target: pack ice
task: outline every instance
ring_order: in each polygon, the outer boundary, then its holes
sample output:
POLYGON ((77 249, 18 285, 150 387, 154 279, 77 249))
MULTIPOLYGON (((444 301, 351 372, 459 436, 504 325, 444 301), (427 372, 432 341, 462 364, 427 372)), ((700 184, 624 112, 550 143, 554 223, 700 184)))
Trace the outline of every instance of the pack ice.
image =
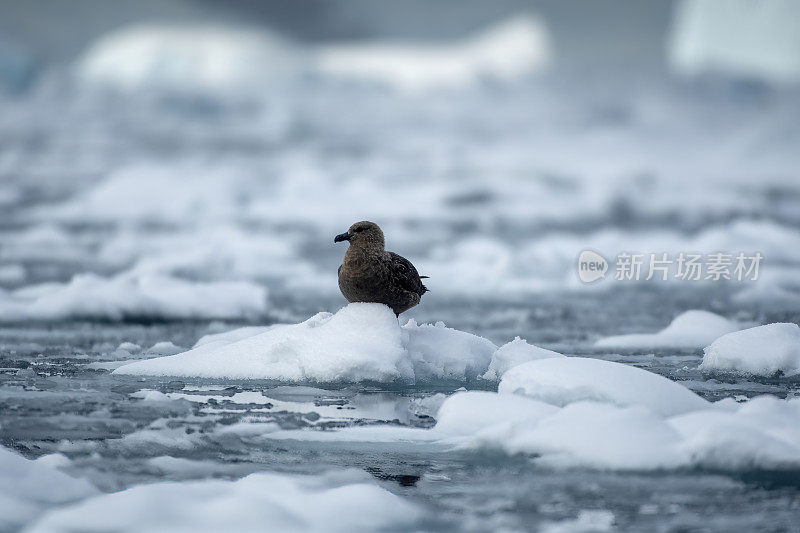
POLYGON ((245 379, 266 379, 290 382, 389 382, 393 381, 414 382, 437 380, 467 381, 476 378, 487 370, 498 347, 487 339, 447 327, 441 322, 434 325, 418 324, 412 319, 401 327, 393 312, 385 305, 373 303, 352 303, 334 314, 322 312, 301 323, 233 331, 202 339, 189 351, 171 356, 135 362, 116 369, 117 374, 179 376, 210 378, 245 379))

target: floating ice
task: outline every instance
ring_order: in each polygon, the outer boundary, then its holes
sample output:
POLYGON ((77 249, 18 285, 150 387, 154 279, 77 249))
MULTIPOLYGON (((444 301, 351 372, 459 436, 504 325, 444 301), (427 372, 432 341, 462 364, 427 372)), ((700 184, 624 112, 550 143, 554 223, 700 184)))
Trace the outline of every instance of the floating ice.
POLYGON ((707 408, 709 403, 685 387, 660 375, 628 365, 597 359, 578 357, 550 358, 529 362, 512 368, 505 373, 498 387, 499 393, 517 393, 558 406, 564 406, 571 403, 587 400, 609 403, 619 406, 643 406, 660 415, 672 415, 707 408))
MULTIPOLYGON (((495 450, 511 454, 523 454, 540 464, 556 468, 582 467, 621 470, 655 470, 685 468, 710 468, 736 472, 765 470, 800 471, 800 399, 783 400, 770 396, 757 397, 741 404, 731 401, 694 403, 695 410, 675 409, 682 414, 662 415, 648 408, 649 399, 644 397, 642 403, 625 406, 581 400, 560 407, 521 395, 473 391, 456 393, 444 401, 436 416, 437 424, 429 430, 391 426, 352 427, 337 431, 288 430, 269 432, 264 439, 371 442, 374 447, 382 443, 426 446, 431 451, 454 449, 495 450)), ((572 359, 552 358, 519 366, 559 362, 572 359)), ((679 393, 676 402, 683 403, 679 393)))
POLYGON ((29 522, 47 508, 56 505, 68 503, 97 494, 97 489, 86 480, 75 478, 59 470, 59 467, 69 465, 69 460, 59 455, 44 456, 36 460, 29 460, 5 448, 0 448, 0 530, 12 531, 29 522))
POLYGON ((147 87, 178 89, 191 92, 214 90, 242 90, 254 85, 260 85, 290 72, 293 67, 292 50, 281 39, 262 30, 250 30, 220 26, 177 26, 141 25, 121 29, 104 36, 92 45, 80 60, 76 70, 79 77, 86 82, 131 90, 147 87))
POLYGON ((722 10, 718 4, 701 0, 684 0, 677 3, 669 50, 669 60, 674 70, 680 74, 693 75, 709 72, 718 72, 756 77, 775 82, 800 82, 800 30, 796 22, 800 17, 800 5, 792 0, 774 0, 754 3, 747 0, 727 0, 722 10))
POLYGON ((26 287, 7 293, 0 293, 0 321, 41 320, 59 320, 75 318, 95 318, 113 320, 132 318, 186 319, 191 318, 240 318, 262 315, 266 308, 266 289, 259 285, 247 282, 192 282, 165 276, 129 276, 122 274, 108 279, 92 274, 79 274, 67 283, 51 283, 26 287))
POLYGON ((311 477, 295 476, 272 473, 255 473, 236 481, 212 480, 181 482, 168 482, 137 486, 118 492, 94 497, 80 503, 51 511, 29 527, 30 533, 132 531, 210 532, 225 531, 249 531, 314 532, 333 531, 337 532, 370 531, 389 529, 411 529, 422 513, 417 506, 381 488, 364 472, 347 470, 311 477))
POLYGON ((789 376, 800 374, 800 327, 793 323, 773 323, 727 334, 717 339, 706 348, 701 366, 702 370, 742 372, 757 375, 771 376, 780 371, 789 376))
POLYGON ((500 347, 493 355, 487 371, 481 378, 488 380, 498 380, 511 368, 530 361, 548 358, 565 357, 561 354, 529 344, 523 339, 517 336, 514 340, 500 347))
POLYGON ((484 78, 511 80, 547 67, 550 57, 550 47, 549 36, 543 24, 537 19, 529 15, 516 17, 499 23, 461 42, 450 44, 414 44, 367 42, 348 44, 332 44, 320 47, 314 58, 321 72, 328 74, 383 82, 401 89, 415 91, 432 88, 465 86, 484 78))
POLYGON ((607 337, 599 340, 595 343, 595 347, 610 348, 639 348, 643 349, 667 347, 676 348, 703 348, 721 336, 741 329, 736 323, 716 314, 701 310, 689 310, 677 316, 665 329, 653 334, 631 334, 607 337))
POLYGON ((136 362, 119 368, 114 373, 142 375, 156 375, 243 379, 267 379, 291 382, 327 382, 468 380, 485 371, 497 347, 486 339, 467 333, 447 328, 441 323, 434 325, 418 325, 412 319, 401 328, 394 313, 382 304, 356 303, 345 307, 335 314, 320 313, 302 323, 236 331, 203 339, 192 350, 172 356, 136 362))

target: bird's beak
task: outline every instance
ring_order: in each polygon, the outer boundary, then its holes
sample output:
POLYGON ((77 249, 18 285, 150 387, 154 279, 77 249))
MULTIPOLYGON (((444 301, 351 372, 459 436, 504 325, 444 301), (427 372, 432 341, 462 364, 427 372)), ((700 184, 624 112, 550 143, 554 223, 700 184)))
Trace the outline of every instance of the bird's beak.
POLYGON ((335 236, 334 241, 336 243, 343 241, 349 241, 352 236, 349 232, 346 232, 335 236))

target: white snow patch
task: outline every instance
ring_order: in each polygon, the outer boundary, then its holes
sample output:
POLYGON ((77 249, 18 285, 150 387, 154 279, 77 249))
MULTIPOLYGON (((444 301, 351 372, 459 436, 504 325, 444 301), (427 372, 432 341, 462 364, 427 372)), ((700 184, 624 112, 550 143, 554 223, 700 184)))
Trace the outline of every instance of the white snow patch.
POLYGON ((173 355, 184 351, 183 348, 176 345, 170 341, 160 341, 155 344, 151 347, 146 350, 146 354, 151 355, 173 355))
POLYGON ((130 276, 123 274, 114 277, 106 278, 91 274, 79 274, 67 283, 50 283, 26 287, 6 293, 0 293, 0 321, 35 320, 56 320, 74 318, 95 318, 119 320, 131 317, 151 317, 171 319, 202 318, 238 318, 258 316, 266 310, 266 289, 262 286, 247 282, 193 282, 166 276, 130 276))
POLYGON ((255 473, 236 481, 216 480, 159 483, 136 486, 119 492, 98 496, 77 504, 50 511, 28 529, 31 533, 129 531, 210 532, 223 531, 260 531, 265 530, 288 532, 337 532, 370 531, 389 528, 410 529, 421 514, 417 506, 381 488, 364 472, 349 470, 310 477, 271 473, 255 473))
POLYGON ((781 371, 788 376, 800 374, 800 327, 793 323, 774 323, 730 333, 719 338, 706 347, 701 367, 704 370, 744 372, 749 374, 769 376, 781 371))
POLYGON ((640 349, 667 347, 674 348, 703 348, 721 336, 739 330, 737 323, 716 314, 702 310, 689 310, 677 316, 665 329, 653 334, 632 334, 606 337, 595 342, 595 347, 612 348, 642 348, 640 349))
POLYGON ((588 400, 608 403, 619 406, 643 406, 660 415, 672 415, 707 408, 709 403, 685 387, 657 374, 628 365, 597 359, 579 357, 546 358, 514 367, 505 373, 498 387, 499 393, 517 393, 558 406, 565 406, 571 403, 588 400))
POLYGON ((270 379, 291 382, 311 382, 410 381, 439 379, 464 381, 483 373, 497 347, 487 339, 445 327, 441 322, 436 325, 417 325, 412 319, 401 328, 394 313, 382 304, 354 303, 343 308, 335 314, 322 312, 301 323, 235 331, 202 339, 192 350, 172 356, 135 362, 117 369, 116 373, 140 375, 156 375, 243 379, 270 379))
POLYGON ((488 380, 498 380, 510 369, 521 364, 531 361, 542 359, 558 357, 564 357, 562 354, 533 345, 527 343, 527 341, 517 336, 514 340, 500 347, 493 355, 488 369, 482 378, 488 380))
POLYGON ((61 471, 60 468, 69 465, 70 461, 62 455, 48 455, 35 460, 29 460, 8 449, 0 447, 0 530, 6 531, 15 530, 39 515, 46 509, 52 506, 72 502, 98 493, 97 489, 86 480, 73 477, 61 471))

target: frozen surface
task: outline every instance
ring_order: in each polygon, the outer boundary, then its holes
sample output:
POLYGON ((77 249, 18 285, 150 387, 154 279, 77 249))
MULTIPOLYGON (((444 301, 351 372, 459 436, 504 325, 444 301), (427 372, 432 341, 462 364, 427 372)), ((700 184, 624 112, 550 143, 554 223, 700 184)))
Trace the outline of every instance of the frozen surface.
POLYGON ((88 532, 131 531, 215 532, 220 531, 245 532, 267 529, 287 532, 337 532, 370 531, 410 527, 421 514, 414 505, 379 487, 364 472, 346 471, 326 474, 315 478, 266 473, 256 473, 237 481, 210 480, 181 483, 161 483, 139 486, 116 493, 91 498, 78 504, 49 512, 25 530, 32 532, 66 532, 79 530, 88 532))
POLYGON ((596 341, 595 346, 603 348, 624 348, 641 349, 671 347, 696 348, 702 348, 713 342, 717 338, 740 329, 737 323, 711 312, 700 310, 689 310, 674 318, 666 328, 654 334, 632 334, 607 337, 596 341))
POLYGON ((192 350, 168 357, 135 362, 114 370, 118 374, 176 376, 239 379, 263 379, 291 382, 312 382, 325 383, 370 381, 379 382, 422 382, 434 380, 466 381, 485 371, 497 346, 478 336, 444 327, 443 322, 436 325, 418 325, 412 319, 401 328, 394 313, 382 304, 354 303, 335 313, 320 313, 299 324, 274 326, 264 330, 260 328, 241 329, 200 340, 192 350))
POLYGON ((643 406, 658 414, 665 415, 678 414, 707 407, 707 402, 683 386, 654 373, 623 364, 591 358, 571 357, 567 358, 551 358, 527 363, 515 367, 505 373, 498 387, 499 393, 517 393, 555 405, 562 406, 579 401, 592 401, 605 402, 620 406, 643 406))
POLYGON ((66 457, 59 455, 48 455, 35 460, 29 460, 6 448, 0 448, 0 528, 4 531, 14 530, 34 519, 43 511, 52 506, 69 503, 95 495, 98 491, 93 485, 84 479, 73 477, 61 471, 58 467, 69 466, 70 462, 66 457))
POLYGON ((774 323, 738 331, 722 336, 706 347, 701 368, 710 371, 724 371, 741 372, 766 376, 770 376, 780 372, 790 376, 800 374, 800 327, 793 323, 774 323))

